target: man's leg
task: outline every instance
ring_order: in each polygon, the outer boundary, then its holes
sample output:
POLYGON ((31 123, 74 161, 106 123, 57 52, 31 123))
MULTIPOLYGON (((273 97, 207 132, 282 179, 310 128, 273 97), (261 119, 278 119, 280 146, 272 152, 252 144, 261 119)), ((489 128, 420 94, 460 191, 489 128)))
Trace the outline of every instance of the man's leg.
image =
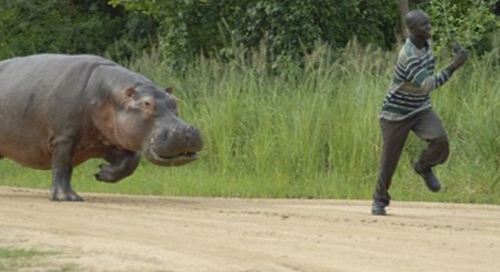
POLYGON ((427 146, 420 155, 418 160, 414 164, 415 171, 422 176, 428 188, 432 191, 436 192, 440 190, 441 186, 439 181, 432 171, 433 166, 444 163, 447 159, 449 155, 449 145, 446 132, 439 117, 431 110, 427 110, 418 115, 416 124, 412 129, 417 135, 420 138, 428 142, 427 146))
POLYGON ((380 171, 379 176, 373 197, 372 213, 375 214, 381 215, 385 214, 385 207, 389 205, 390 201, 390 196, 388 192, 392 181, 392 177, 394 173, 400 157, 401 153, 409 132, 412 126, 412 120, 407 120, 396 122, 388 121, 381 119, 381 126, 383 142, 382 153, 380 164, 380 171))

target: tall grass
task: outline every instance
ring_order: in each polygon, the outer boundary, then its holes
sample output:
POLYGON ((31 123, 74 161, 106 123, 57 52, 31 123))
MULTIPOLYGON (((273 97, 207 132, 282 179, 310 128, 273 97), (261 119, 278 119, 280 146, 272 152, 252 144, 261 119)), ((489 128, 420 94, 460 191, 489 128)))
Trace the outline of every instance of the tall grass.
MULTIPOLYGON (((327 46, 320 46, 306 58, 303 70, 292 69, 283 76, 273 76, 265 59, 265 50, 258 51, 251 57, 224 63, 215 59, 199 59, 182 78, 168 73, 155 52, 133 61, 128 66, 152 79, 160 85, 174 85, 181 100, 180 105, 183 118, 200 126, 206 146, 198 162, 178 168, 165 168, 154 166, 144 161, 133 176, 115 186, 94 182, 91 174, 97 170, 98 161, 91 161, 76 169, 73 185, 78 190, 149 194, 239 197, 285 197, 370 199, 377 177, 381 143, 378 116, 382 101, 392 76, 396 53, 382 51, 369 47, 362 48, 354 42, 335 55, 327 46)), ((448 131, 452 149, 450 161, 435 169, 444 184, 444 191, 437 194, 429 193, 411 168, 411 164, 425 145, 413 135, 409 139, 395 176, 391 190, 394 199, 490 203, 500 204, 500 175, 497 170, 500 164, 500 118, 497 112, 500 105, 500 87, 499 68, 491 60, 498 59, 498 50, 481 58, 473 57, 464 68, 456 73, 449 83, 437 90, 432 96, 435 111, 441 116, 448 131)), ((49 186, 50 173, 24 169, 2 161, 0 165, 0 184, 31 186, 44 188, 49 186)))

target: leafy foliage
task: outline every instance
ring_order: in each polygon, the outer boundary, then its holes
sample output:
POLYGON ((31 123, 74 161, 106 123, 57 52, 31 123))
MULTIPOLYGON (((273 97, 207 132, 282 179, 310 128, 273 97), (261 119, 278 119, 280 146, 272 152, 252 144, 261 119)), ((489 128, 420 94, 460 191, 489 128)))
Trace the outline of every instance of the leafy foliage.
POLYGON ((445 48, 450 48, 453 43, 457 42, 467 48, 476 50, 479 54, 491 50, 491 35, 498 27, 498 20, 493 12, 496 0, 430 0, 424 6, 428 10, 429 14, 432 19, 433 31, 433 38, 438 52, 445 48))
POLYGON ((46 52, 107 54, 114 58, 126 58, 133 54, 135 50, 149 46, 149 37, 155 30, 155 22, 143 15, 130 13, 118 8, 113 8, 102 1, 82 0, 34 0, 30 1, 16 0, 12 1, 4 0, 0 5, 0 59, 15 56, 46 52))
POLYGON ((225 0, 221 1, 207 0, 163 1, 132 0, 109 0, 112 5, 124 5, 128 10, 141 11, 156 18, 161 24, 160 47, 169 62, 180 67, 197 55, 216 56, 225 59, 234 58, 238 49, 247 52, 265 45, 268 59, 276 65, 293 63, 301 64, 304 55, 311 52, 318 42, 326 42, 336 47, 344 47, 355 35, 362 44, 372 43, 387 48, 395 42, 394 30, 398 23, 397 3, 391 0, 370 1, 362 0, 317 1, 279 0, 225 0))

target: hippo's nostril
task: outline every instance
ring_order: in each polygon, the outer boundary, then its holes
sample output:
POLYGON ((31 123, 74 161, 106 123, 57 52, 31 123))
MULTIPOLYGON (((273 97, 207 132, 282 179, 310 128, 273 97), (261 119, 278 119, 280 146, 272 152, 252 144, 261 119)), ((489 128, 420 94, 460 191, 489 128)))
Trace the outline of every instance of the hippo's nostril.
POLYGON ((165 130, 161 132, 159 136, 161 136, 158 138, 162 141, 165 141, 171 137, 171 134, 172 132, 168 130, 165 130))
POLYGON ((190 135, 194 136, 199 134, 199 130, 196 127, 190 126, 189 125, 188 130, 190 135))
POLYGON ((196 152, 202 149, 203 145, 200 133, 198 129, 192 126, 185 125, 162 129, 160 133, 155 137, 154 146, 157 153, 162 155, 182 153, 189 152, 196 152))
POLYGON ((188 137, 192 137, 197 133, 197 129, 196 128, 192 126, 189 126, 184 129, 185 136, 186 135, 188 137))

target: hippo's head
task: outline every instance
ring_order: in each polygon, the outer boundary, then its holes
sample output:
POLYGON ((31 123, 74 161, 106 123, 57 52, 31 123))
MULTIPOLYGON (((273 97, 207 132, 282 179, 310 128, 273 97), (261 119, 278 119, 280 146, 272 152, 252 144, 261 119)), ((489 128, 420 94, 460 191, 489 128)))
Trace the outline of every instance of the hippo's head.
POLYGON ((111 137, 114 143, 126 149, 133 151, 141 151, 149 161, 155 164, 167 166, 175 166, 185 164, 195 160, 198 152, 202 149, 203 145, 200 133, 198 129, 188 124, 178 116, 177 99, 172 93, 172 88, 161 90, 155 86, 150 84, 124 88, 112 94, 114 102, 112 107, 108 107, 108 113, 103 120, 111 130, 111 137))

